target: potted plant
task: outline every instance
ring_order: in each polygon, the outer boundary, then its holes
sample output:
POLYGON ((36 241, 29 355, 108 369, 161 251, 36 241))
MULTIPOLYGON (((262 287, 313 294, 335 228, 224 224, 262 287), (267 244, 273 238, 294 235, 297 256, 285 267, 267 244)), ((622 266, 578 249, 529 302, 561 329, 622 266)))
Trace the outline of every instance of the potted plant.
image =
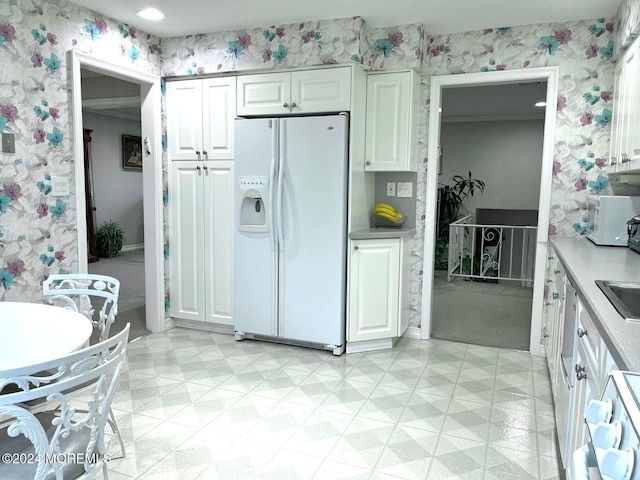
POLYGON ((473 178, 471 171, 469 171, 467 176, 456 175, 451 177, 452 183, 449 185, 439 184, 439 190, 437 237, 436 242, 437 246, 435 254, 435 267, 441 269, 447 268, 448 258, 449 228, 449 224, 455 221, 458 217, 462 204, 467 197, 472 196, 477 192, 484 193, 485 185, 483 181, 473 178))
POLYGON ((123 247, 124 237, 124 232, 119 225, 111 220, 102 223, 96 231, 96 237, 98 253, 100 257, 113 257, 117 255, 123 247))

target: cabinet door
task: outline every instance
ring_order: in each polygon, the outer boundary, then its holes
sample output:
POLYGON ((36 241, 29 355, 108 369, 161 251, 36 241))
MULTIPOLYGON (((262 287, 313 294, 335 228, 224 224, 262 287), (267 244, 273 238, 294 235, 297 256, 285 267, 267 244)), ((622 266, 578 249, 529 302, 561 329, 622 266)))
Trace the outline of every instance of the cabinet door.
POLYGON ((204 208, 203 199, 202 162, 196 161, 189 162, 175 162, 170 164, 171 172, 171 189, 169 193, 171 218, 171 233, 170 244, 171 250, 170 261, 171 283, 171 316, 189 320, 204 320, 204 260, 202 256, 204 241, 203 214, 204 208))
POLYGON ((371 171, 415 171, 417 167, 416 150, 418 84, 416 75, 413 71, 376 74, 369 75, 367 79, 367 101, 365 159, 365 169, 371 171))
POLYGON ((202 126, 202 82, 189 80, 185 81, 167 82, 166 92, 168 156, 169 160, 195 160, 199 158, 197 152, 203 151, 202 126))
POLYGON ((623 77, 622 66, 625 61, 621 61, 616 65, 615 72, 615 80, 614 99, 612 117, 610 152, 610 171, 613 172, 623 168, 621 153, 622 116, 622 103, 623 77))
POLYGON ((351 242, 351 276, 349 290, 349 341, 361 341, 397 337, 397 331, 399 294, 398 287, 399 281, 400 239, 376 239, 374 240, 360 240, 351 242))
POLYGON ((232 314, 233 297, 234 293, 233 284, 233 224, 234 220, 233 193, 234 184, 233 177, 233 162, 215 162, 209 161, 204 163, 204 172, 203 176, 204 188, 204 262, 206 291, 205 292, 206 316, 205 321, 221 324, 233 325, 232 314))
POLYGON ((211 160, 234 160, 233 146, 234 140, 233 130, 236 107, 236 91, 235 84, 237 80, 233 77, 202 79, 202 92, 203 96, 202 105, 203 110, 202 117, 203 142, 204 158, 211 160))
POLYGON ((640 88, 638 84, 640 80, 640 42, 634 42, 630 49, 632 49, 626 63, 625 67, 628 71, 625 77, 629 90, 626 96, 629 102, 629 126, 626 131, 627 135, 627 141, 626 143, 629 157, 628 170, 636 170, 640 169, 640 133, 638 130, 640 127, 640 88))
POLYGON ((337 112, 350 110, 350 101, 351 69, 350 67, 319 70, 300 71, 291 73, 291 113, 299 113, 337 112))
POLYGON ((262 74, 242 76, 237 77, 237 115, 241 116, 264 115, 273 115, 286 114, 290 113, 291 73, 282 73, 262 74))

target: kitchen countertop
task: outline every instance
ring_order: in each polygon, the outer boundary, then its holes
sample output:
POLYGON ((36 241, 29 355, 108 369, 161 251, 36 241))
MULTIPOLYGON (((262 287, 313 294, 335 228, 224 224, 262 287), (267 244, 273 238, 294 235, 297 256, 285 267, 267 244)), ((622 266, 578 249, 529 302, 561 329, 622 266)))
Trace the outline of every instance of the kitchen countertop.
POLYGON ((395 238, 409 238, 413 236, 416 230, 415 228, 370 228, 367 229, 356 231, 349 234, 349 238, 352 240, 374 239, 395 238))
POLYGON ((552 237, 551 242, 562 262, 571 283, 578 292, 579 296, 611 353, 619 368, 623 370, 640 371, 640 322, 624 320, 595 283, 595 280, 603 280, 640 282, 640 254, 634 252, 625 247, 607 247, 597 246, 585 237, 552 237))

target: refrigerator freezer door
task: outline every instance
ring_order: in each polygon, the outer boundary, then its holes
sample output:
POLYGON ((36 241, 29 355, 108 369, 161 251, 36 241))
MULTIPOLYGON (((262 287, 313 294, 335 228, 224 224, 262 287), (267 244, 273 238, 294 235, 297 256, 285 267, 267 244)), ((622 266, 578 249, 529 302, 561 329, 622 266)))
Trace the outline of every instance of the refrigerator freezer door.
POLYGON ((347 117, 343 115, 289 118, 280 120, 280 154, 283 172, 281 224, 284 238, 280 261, 280 337, 336 345, 344 345, 345 314, 347 175, 348 168, 347 139, 347 117))
MULTIPOLYGON (((274 243, 273 217, 270 198, 261 203, 266 210, 268 228, 264 231, 244 231, 239 229, 239 215, 242 204, 241 189, 238 185, 241 179, 252 178, 269 178, 269 184, 273 185, 273 158, 277 156, 277 134, 278 120, 268 119, 237 119, 235 123, 236 152, 235 163, 235 211, 234 307, 235 331, 275 336, 277 332, 277 254, 274 243)), ((262 191, 269 197, 270 188, 262 191)))

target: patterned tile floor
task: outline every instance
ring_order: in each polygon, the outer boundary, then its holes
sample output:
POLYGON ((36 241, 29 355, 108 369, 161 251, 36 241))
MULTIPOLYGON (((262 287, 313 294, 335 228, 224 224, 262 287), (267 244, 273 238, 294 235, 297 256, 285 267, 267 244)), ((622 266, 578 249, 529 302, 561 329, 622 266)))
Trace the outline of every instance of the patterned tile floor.
POLYGON ((111 460, 110 479, 271 479, 275 480, 302 479, 559 479, 553 410, 545 359, 523 352, 432 340, 403 339, 391 350, 335 357, 327 352, 247 340, 237 343, 232 336, 176 328, 165 333, 146 336, 129 345, 129 363, 113 405, 126 444, 127 458, 111 460))

